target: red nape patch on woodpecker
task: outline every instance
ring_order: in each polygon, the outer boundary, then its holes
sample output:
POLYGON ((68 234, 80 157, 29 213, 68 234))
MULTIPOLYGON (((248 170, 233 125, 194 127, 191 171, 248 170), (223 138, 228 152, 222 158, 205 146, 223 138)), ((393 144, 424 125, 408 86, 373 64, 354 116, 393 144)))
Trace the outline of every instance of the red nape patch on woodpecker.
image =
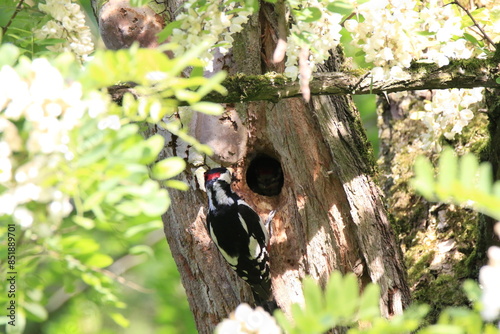
POLYGON ((214 172, 210 173, 205 173, 205 182, 207 182, 211 180, 219 178, 221 174, 220 172, 214 172))

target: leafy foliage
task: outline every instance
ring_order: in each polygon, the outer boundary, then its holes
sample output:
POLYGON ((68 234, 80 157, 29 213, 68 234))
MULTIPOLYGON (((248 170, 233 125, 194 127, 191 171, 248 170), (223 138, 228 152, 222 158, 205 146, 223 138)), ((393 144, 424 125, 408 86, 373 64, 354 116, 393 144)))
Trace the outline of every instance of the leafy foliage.
POLYGON ((469 297, 475 304, 474 309, 464 308, 449 308, 442 312, 437 324, 422 328, 422 321, 429 310, 428 305, 414 305, 405 310, 403 314, 387 319, 380 315, 379 306, 380 289, 377 284, 372 283, 368 284, 360 295, 356 276, 351 273, 344 275, 335 270, 323 290, 310 276, 303 280, 303 289, 305 304, 302 308, 297 304, 292 305, 292 315, 293 321, 288 320, 281 310, 277 310, 274 315, 285 332, 291 334, 295 333, 308 334, 323 333, 333 328, 339 327, 348 328, 347 333, 351 334, 406 333, 433 334, 445 333, 449 334, 500 333, 494 325, 483 322, 479 313, 480 306, 478 303, 480 292, 478 285, 472 281, 467 281, 464 288, 469 297))
MULTIPOLYGON (((26 323, 46 321, 49 315, 48 308, 55 307, 50 295, 57 290, 78 294, 90 286, 98 307, 107 307, 110 318, 121 326, 129 326, 129 321, 120 313, 125 306, 118 292, 112 267, 116 261, 129 253, 134 255, 154 253, 147 241, 148 232, 163 228, 160 218, 170 204, 168 194, 161 184, 185 189, 185 185, 176 180, 170 180, 186 168, 182 158, 172 157, 157 161, 158 154, 164 145, 164 138, 157 134, 145 140, 141 133, 141 123, 149 121, 156 122, 190 141, 207 154, 210 150, 182 133, 178 124, 167 120, 176 112, 177 101, 184 101, 194 109, 214 114, 220 112, 220 107, 198 101, 213 89, 224 92, 220 84, 224 74, 207 79, 195 74, 187 79, 179 76, 184 67, 198 67, 197 55, 204 47, 200 47, 172 61, 159 50, 146 50, 135 47, 129 50, 97 52, 93 61, 81 69, 70 55, 64 54, 54 59, 51 66, 59 70, 67 82, 80 81, 83 85, 82 101, 73 101, 77 106, 79 102, 85 111, 76 126, 68 132, 66 156, 51 152, 47 157, 51 164, 39 167, 38 173, 46 177, 36 186, 42 189, 50 189, 70 198, 73 210, 56 221, 51 215, 51 204, 40 200, 17 203, 17 207, 29 211, 34 221, 21 226, 17 216, 7 214, 0 217, 3 223, 0 227, 0 247, 2 254, 7 254, 7 224, 16 224, 16 271, 20 273, 16 283, 17 319, 16 326, 6 326, 8 333, 22 332, 26 323), (125 96, 121 107, 110 101, 103 89, 110 84, 134 79, 139 85, 134 88, 149 97, 137 99, 131 95, 125 96)), ((18 121, 11 121, 23 144, 16 148, 11 160, 14 174, 44 154, 31 152, 29 142, 33 127, 29 112, 18 121)), ((22 55, 16 63, 7 57, 22 53, 7 43, 0 51, 2 63, 14 65, 14 70, 30 80, 31 62, 22 55)), ((0 196, 8 193, 16 183, 10 180, 0 186, 0 196)), ((6 286, 2 285, 0 303, 7 304, 6 286)), ((0 271, 7 272, 7 263, 2 261, 0 271)), ((0 116, 8 120, 8 115, 3 108, 0 116)), ((8 140, 6 136, 0 135, 0 140, 8 140)), ((2 324, 9 318, 1 317, 2 324)))
POLYGON ((492 171, 491 164, 486 162, 480 163, 474 155, 469 153, 459 158, 455 154, 452 149, 446 148, 440 156, 436 173, 429 159, 424 157, 419 157, 415 164, 415 177, 412 181, 413 187, 428 200, 446 202, 469 206, 475 210, 491 216, 500 221, 500 181, 493 182, 492 171))

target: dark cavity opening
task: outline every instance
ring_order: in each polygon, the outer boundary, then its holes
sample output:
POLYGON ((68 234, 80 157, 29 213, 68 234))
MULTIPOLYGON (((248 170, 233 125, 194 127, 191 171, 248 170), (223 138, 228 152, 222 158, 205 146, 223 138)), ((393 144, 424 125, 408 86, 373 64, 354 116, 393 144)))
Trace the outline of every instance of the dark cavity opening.
POLYGON ((259 154, 251 161, 247 170, 246 175, 247 184, 252 191, 258 194, 266 196, 276 196, 280 194, 284 182, 283 173, 280 162, 277 160, 265 154, 259 154))

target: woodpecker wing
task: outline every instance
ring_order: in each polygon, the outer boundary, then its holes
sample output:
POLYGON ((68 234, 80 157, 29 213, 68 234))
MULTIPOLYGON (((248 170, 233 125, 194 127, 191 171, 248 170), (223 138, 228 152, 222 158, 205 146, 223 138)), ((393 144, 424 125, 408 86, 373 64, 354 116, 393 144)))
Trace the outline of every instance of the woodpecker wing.
POLYGON ((248 223, 246 223, 249 235, 260 242, 258 243, 261 244, 261 247, 266 247, 269 242, 269 234, 267 229, 258 215, 246 202, 241 199, 237 200, 239 216, 240 220, 244 221, 243 217, 247 217, 248 223))
POLYGON ((240 256, 236 268, 238 275, 248 282, 252 287, 254 293, 258 294, 260 300, 267 300, 270 295, 271 286, 269 276, 270 278, 269 257, 267 247, 269 240, 269 235, 259 216, 247 203, 240 199, 238 202, 238 212, 240 220, 245 227, 248 233, 248 249, 249 253, 245 256, 240 256))

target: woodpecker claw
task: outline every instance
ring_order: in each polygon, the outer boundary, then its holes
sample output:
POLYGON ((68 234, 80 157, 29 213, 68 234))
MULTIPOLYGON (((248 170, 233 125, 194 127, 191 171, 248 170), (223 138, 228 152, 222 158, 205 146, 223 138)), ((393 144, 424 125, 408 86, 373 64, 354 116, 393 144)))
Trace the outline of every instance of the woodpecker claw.
POLYGON ((264 224, 269 233, 269 238, 273 237, 272 236, 272 226, 271 222, 274 217, 276 213, 276 210, 272 210, 269 214, 264 224))

